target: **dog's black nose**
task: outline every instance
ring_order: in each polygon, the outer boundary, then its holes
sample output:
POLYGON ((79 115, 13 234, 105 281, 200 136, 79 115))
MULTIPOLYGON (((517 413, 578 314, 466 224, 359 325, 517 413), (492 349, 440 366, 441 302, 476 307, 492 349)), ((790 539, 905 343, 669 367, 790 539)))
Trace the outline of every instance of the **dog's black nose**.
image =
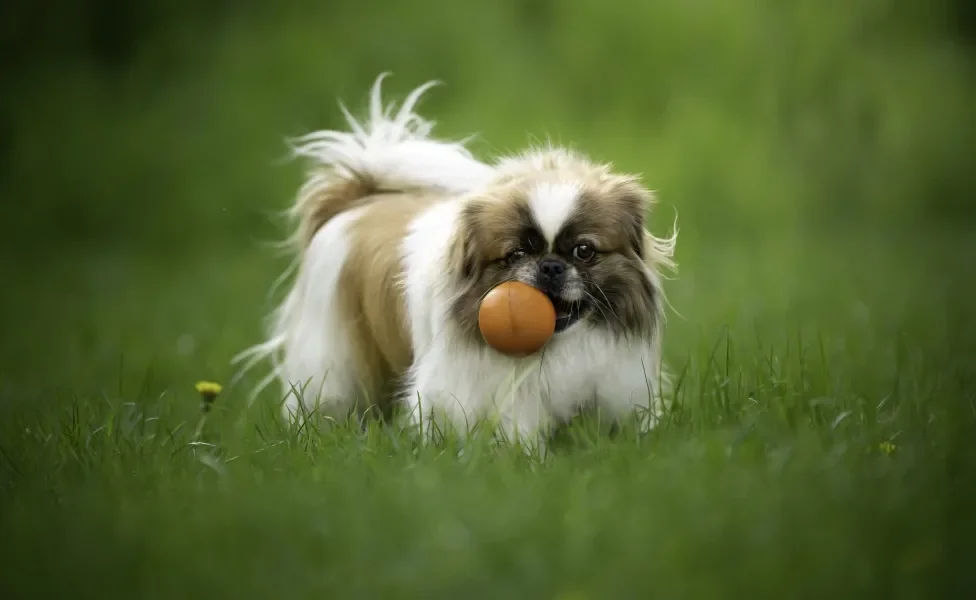
POLYGON ((539 271, 543 278, 554 284, 560 284, 565 273, 566 267, 565 262, 559 259, 547 258, 539 262, 539 271))

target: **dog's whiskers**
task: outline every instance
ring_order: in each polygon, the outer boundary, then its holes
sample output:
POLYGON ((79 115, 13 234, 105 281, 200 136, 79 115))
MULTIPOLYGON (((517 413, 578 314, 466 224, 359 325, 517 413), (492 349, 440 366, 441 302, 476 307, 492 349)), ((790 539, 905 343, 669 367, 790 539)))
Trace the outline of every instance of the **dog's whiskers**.
POLYGON ((607 318, 600 305, 603 304, 611 314, 621 325, 625 325, 622 319, 616 313, 613 309, 609 299, 606 294, 598 284, 592 280, 588 280, 594 287, 604 297, 604 302, 602 303, 595 296, 585 289, 584 291, 594 302, 601 311, 605 319, 607 318))
POLYGON ((593 301, 594 306, 600 313, 604 320, 609 320, 606 313, 603 309, 598 299, 588 292, 583 291, 587 297, 593 301))
POLYGON ((602 287, 594 281, 590 280, 590 281, 596 289, 603 296, 607 309, 611 311, 618 320, 620 320, 619 316, 613 311, 612 304, 609 299, 602 287))

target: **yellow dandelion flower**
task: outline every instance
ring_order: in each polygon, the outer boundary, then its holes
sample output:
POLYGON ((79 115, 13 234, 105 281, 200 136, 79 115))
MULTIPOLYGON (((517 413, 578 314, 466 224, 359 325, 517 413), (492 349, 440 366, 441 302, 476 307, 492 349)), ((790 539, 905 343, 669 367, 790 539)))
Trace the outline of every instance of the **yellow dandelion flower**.
POLYGON ((222 386, 218 383, 210 381, 200 381, 195 384, 196 391, 206 398, 213 399, 222 392, 222 386))
POLYGON ((891 455, 898 447, 890 441, 884 441, 879 444, 880 450, 887 455, 891 455))
MULTIPOLYGON (((195 386, 196 390, 201 394, 202 398, 201 409, 204 414, 204 418, 209 413, 216 398, 222 390, 222 386, 218 383, 210 381, 198 381, 195 386)), ((201 427, 204 421, 201 420, 201 427)), ((200 428, 197 430, 199 435, 200 428)))

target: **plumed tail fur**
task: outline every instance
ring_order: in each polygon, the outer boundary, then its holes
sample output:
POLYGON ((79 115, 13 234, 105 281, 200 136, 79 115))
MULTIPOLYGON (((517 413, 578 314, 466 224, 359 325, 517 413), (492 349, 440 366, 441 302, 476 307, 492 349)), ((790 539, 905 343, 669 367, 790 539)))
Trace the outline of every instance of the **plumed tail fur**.
MULTIPOLYGON (((333 218, 349 210, 362 206, 377 194, 404 192, 459 194, 483 184, 493 173, 492 168, 476 160, 465 147, 466 140, 458 142, 441 141, 430 138, 434 123, 413 112, 422 95, 438 82, 429 82, 413 90, 398 108, 393 104, 382 106, 381 88, 385 73, 377 78, 371 90, 367 117, 360 122, 339 102, 348 126, 348 131, 322 130, 292 140, 293 156, 310 161, 310 170, 288 214, 295 222, 295 230, 289 240, 298 254, 298 260, 274 285, 280 285, 296 268, 301 278, 303 259, 316 233, 333 218)), ((235 381, 266 358, 272 362, 272 372, 262 379, 251 395, 251 401, 268 385, 282 375, 281 356, 286 344, 286 323, 296 310, 300 301, 294 289, 272 315, 268 340, 240 353, 232 359, 232 364, 242 364, 235 381)))
POLYGON ((371 90, 367 119, 361 124, 340 102, 340 107, 347 121, 349 131, 319 131, 308 134, 293 141, 293 156, 310 160, 312 168, 290 213, 298 222, 294 241, 304 248, 318 229, 336 215, 359 204, 362 199, 378 193, 439 190, 445 193, 462 193, 484 181, 491 173, 491 169, 473 158, 461 142, 434 141, 430 136, 434 124, 413 112, 422 95, 438 83, 433 81, 418 87, 409 94, 398 109, 393 103, 383 107, 381 96, 382 81, 388 74, 381 74, 371 90))

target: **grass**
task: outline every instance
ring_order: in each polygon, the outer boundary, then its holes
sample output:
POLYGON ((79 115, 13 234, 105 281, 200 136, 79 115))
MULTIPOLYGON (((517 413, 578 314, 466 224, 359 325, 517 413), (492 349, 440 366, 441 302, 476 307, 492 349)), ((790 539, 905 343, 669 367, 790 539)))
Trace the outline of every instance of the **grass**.
MULTIPOLYGON (((250 337, 229 325, 258 315, 224 314, 229 299, 260 280, 242 275, 257 256, 215 257, 190 273, 116 263, 120 272, 151 274, 115 286, 103 297, 90 297, 105 313, 93 311, 52 295, 51 318, 63 341, 84 339, 88 328, 127 337, 123 364, 94 346, 65 348, 35 375, 87 381, 60 368, 78 364, 107 371, 72 389, 50 380, 43 397, 7 398, 0 424, 0 567, 8 597, 420 597, 610 598, 827 597, 929 598, 948 595, 971 582, 964 563, 972 531, 974 398, 971 306, 963 274, 972 240, 943 231, 904 249, 838 233, 755 254, 699 246, 703 258, 670 285, 671 300, 682 316, 670 315, 667 355, 678 377, 677 404, 657 430, 643 438, 627 430, 609 438, 592 419, 573 423, 544 458, 490 445, 483 439, 421 447, 407 433, 379 424, 322 424, 300 437, 278 424, 272 396, 245 412, 245 389, 228 389, 218 398, 200 439, 192 437, 200 414, 195 379, 230 375, 222 361, 250 337), (151 340, 180 338, 175 330, 162 335, 139 305, 153 296, 174 311, 185 294, 190 307, 172 320, 198 327, 197 350, 160 353, 151 340), (92 391, 114 368, 117 384, 92 391)), ((71 283, 106 276, 104 261, 90 257, 65 266, 71 283)), ((22 277, 22 297, 39 298, 50 279, 22 277)), ((30 359, 16 379, 30 381, 30 359)))

